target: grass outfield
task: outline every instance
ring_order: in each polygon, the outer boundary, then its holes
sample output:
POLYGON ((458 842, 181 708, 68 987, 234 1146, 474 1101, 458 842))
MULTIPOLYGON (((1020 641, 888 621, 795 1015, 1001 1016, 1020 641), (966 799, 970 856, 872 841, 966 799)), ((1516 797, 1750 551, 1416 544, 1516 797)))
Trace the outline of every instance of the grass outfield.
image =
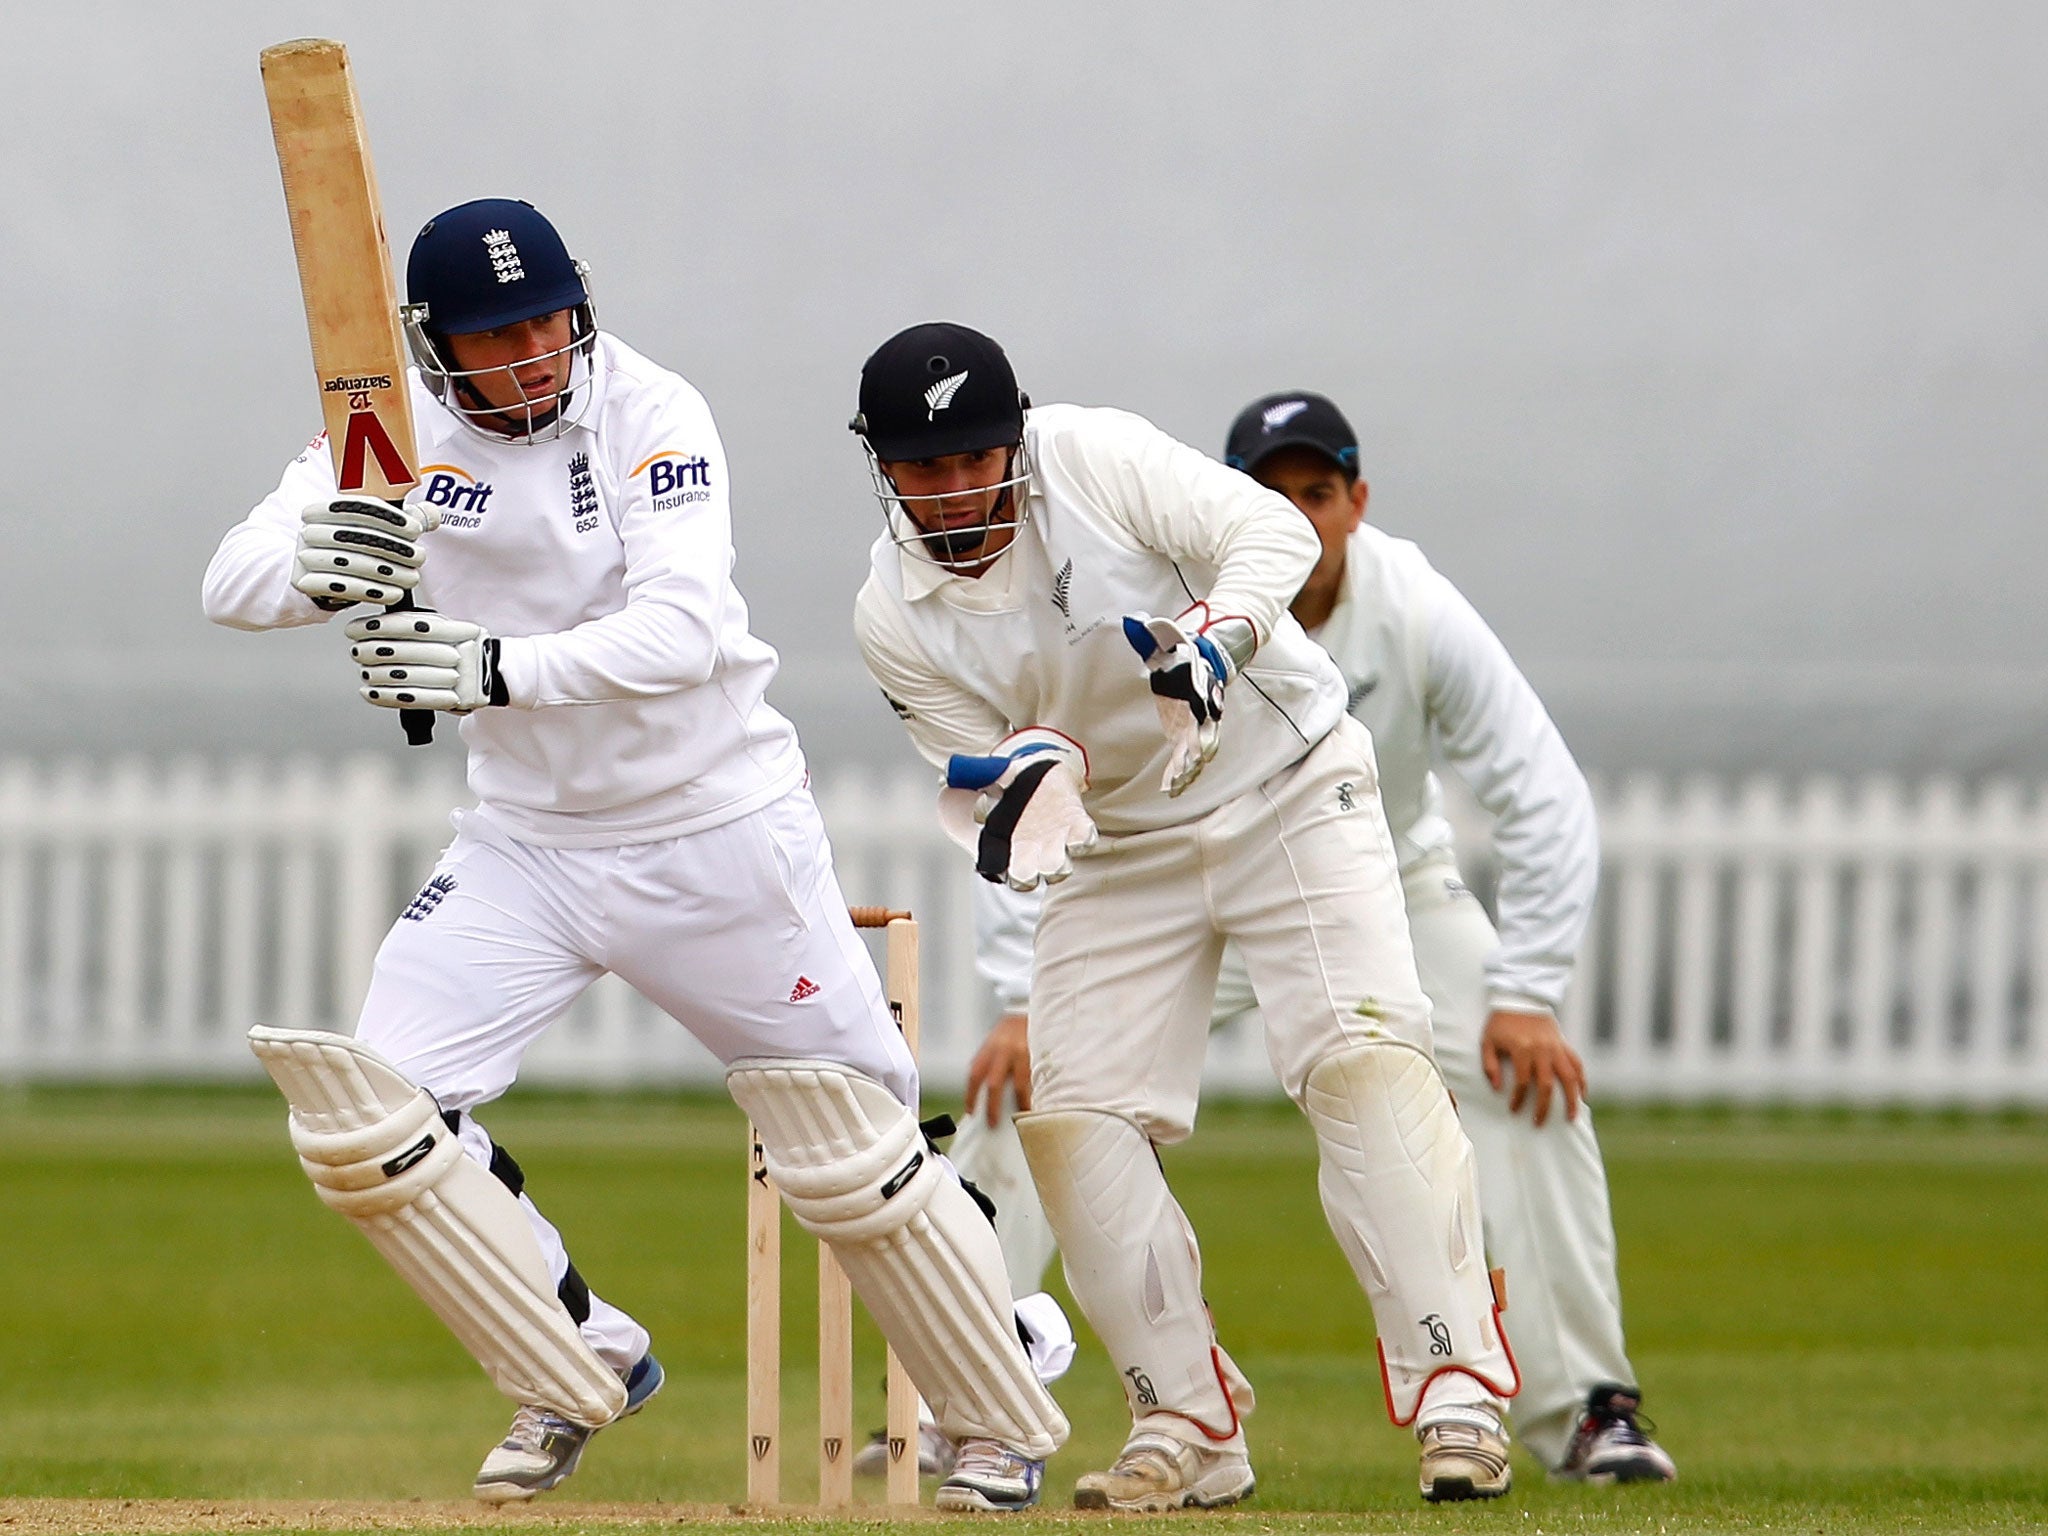
MULTIPOLYGON (((2013 1531, 2048 1528, 2048 1121, 1619 1112, 1604 1116, 1633 1357, 1682 1481, 1673 1488, 1597 1490, 1551 1485, 1524 1459, 1514 1494, 1496 1506, 1426 1510, 1414 1495, 1414 1442, 1383 1421, 1366 1310, 1321 1219, 1307 1131, 1287 1106, 1215 1105, 1168 1169, 1204 1240, 1207 1286, 1225 1341, 1260 1389, 1251 1435, 1260 1492, 1243 1513, 1110 1523, 1121 1529, 1201 1521, 1248 1531, 2013 1531)), ((282 1103, 267 1091, 45 1090, 0 1097, 0 1530, 518 1527, 463 1501, 475 1464, 507 1422, 507 1405, 363 1242, 317 1204, 284 1144, 282 1103), (426 1501, 382 1510, 248 1501, 426 1501)), ((650 1411, 598 1439, 571 1487, 576 1506, 534 1509, 551 1528, 652 1529, 719 1513, 743 1491, 743 1124, 722 1100, 524 1096, 489 1116, 595 1285, 650 1324, 671 1380, 650 1411)), ((1011 1524, 1101 1524, 1059 1508, 1075 1474, 1113 1459, 1124 1425, 1122 1397, 1100 1349, 1090 1340, 1059 1392, 1076 1432, 1048 1475, 1054 1508, 1011 1524)), ((786 1227, 785 1472, 793 1499, 807 1496, 813 1246, 786 1227)), ((879 1424, 879 1342, 863 1331, 857 1417, 879 1424)), ((874 1518, 805 1529, 873 1528, 874 1518)))

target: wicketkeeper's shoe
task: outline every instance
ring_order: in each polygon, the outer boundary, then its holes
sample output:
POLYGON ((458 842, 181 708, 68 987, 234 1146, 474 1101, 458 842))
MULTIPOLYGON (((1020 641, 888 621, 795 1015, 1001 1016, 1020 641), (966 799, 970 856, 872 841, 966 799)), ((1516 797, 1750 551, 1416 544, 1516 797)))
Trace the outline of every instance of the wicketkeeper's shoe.
POLYGON ((1479 1405, 1461 1405, 1438 1410, 1417 1425, 1416 1434, 1421 1445, 1420 1490, 1423 1498, 1431 1503, 1496 1498, 1508 1492, 1512 1481, 1508 1440, 1500 1415, 1493 1409, 1479 1405))
MULTIPOLYGON (((918 1437, 918 1468, 921 1477, 944 1478, 953 1471, 957 1455, 954 1445, 933 1423, 920 1423, 918 1437)), ((856 1454, 852 1463, 854 1475, 864 1477, 882 1477, 888 1468, 888 1436, 886 1430, 878 1430, 856 1454)))
POLYGON ((1142 1513, 1163 1513, 1189 1506, 1212 1508, 1235 1504, 1255 1491, 1255 1479, 1244 1449, 1200 1447, 1164 1433, 1142 1431, 1132 1435, 1114 1465, 1106 1471, 1084 1474, 1075 1484, 1074 1507, 1142 1513))
MULTIPOLYGON (((596 1430, 576 1424, 541 1406, 524 1404, 517 1411, 505 1439, 487 1454, 472 1485, 475 1498, 491 1504, 523 1501, 560 1484, 575 1471, 585 1447, 596 1430)), ((658 1361, 648 1353, 626 1374, 627 1400, 618 1417, 622 1419, 638 1412, 664 1384, 664 1373, 658 1361)))
POLYGON ((1592 1390, 1556 1477, 1605 1484, 1617 1483, 1674 1481, 1677 1476, 1673 1460, 1650 1436, 1654 1426, 1640 1414, 1640 1394, 1631 1388, 1606 1383, 1592 1390))
POLYGON ((1018 1511, 1038 1503, 1045 1462, 1032 1459, 993 1439, 971 1438, 961 1442, 953 1470, 939 1486, 935 1499, 936 1508, 946 1511, 1018 1511))

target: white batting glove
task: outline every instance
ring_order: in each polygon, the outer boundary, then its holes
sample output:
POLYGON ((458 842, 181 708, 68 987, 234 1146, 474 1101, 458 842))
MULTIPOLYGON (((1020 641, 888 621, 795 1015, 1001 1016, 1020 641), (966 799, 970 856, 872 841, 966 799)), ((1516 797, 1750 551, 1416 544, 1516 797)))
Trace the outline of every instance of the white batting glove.
POLYGON ((361 669, 363 699, 380 707, 465 713, 510 701, 498 665, 499 644, 480 625, 452 619, 431 610, 409 610, 357 618, 346 625, 352 656, 361 669))
POLYGON ((1150 686, 1170 751, 1160 787, 1173 798, 1191 785, 1217 751, 1225 688, 1236 670, 1224 649, 1203 633, 1185 631, 1177 620, 1143 616, 1123 618, 1126 638, 1150 672, 1150 686))
POLYGON ((362 602, 390 604, 417 585, 422 561, 420 538, 439 524, 439 511, 431 506, 408 507, 367 496, 343 496, 303 508, 292 585, 322 607, 335 611, 362 602))
POLYGON ((1085 755, 1077 744, 1055 731, 1033 728, 1007 737, 989 756, 954 755, 949 761, 940 801, 940 822, 957 843, 975 853, 977 873, 992 883, 1005 882, 1020 892, 1064 880, 1072 872, 1072 856, 1094 846, 1098 833, 1079 798, 1088 781, 1085 755))

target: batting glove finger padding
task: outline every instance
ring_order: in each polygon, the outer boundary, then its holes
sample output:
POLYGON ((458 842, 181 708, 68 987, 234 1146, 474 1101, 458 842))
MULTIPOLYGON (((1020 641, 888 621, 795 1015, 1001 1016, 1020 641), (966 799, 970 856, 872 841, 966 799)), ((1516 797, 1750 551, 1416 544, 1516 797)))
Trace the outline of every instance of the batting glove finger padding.
POLYGON ((438 523, 438 512, 431 507, 413 508, 369 497, 341 497, 304 508, 294 567, 293 586, 325 608, 337 609, 361 602, 391 604, 416 586, 423 557, 419 540, 438 523))
POLYGON ((1175 620, 1141 616, 1123 619, 1126 638, 1150 672, 1150 686, 1169 747, 1168 761, 1160 785, 1170 797, 1181 795, 1214 756, 1218 746, 1225 688, 1235 671, 1225 650, 1200 631, 1188 632, 1175 620))
POLYGON ((510 702, 498 664, 499 644, 479 625, 449 618, 431 610, 412 610, 358 618, 346 626, 353 658, 361 670, 361 693, 367 702, 392 709, 422 709, 462 713, 510 702))
POLYGON ((1065 879, 1072 872, 1072 858, 1095 844, 1098 832, 1080 799, 1087 782, 1086 757, 1077 744, 1056 732, 1036 728, 1011 735, 988 756, 957 754, 950 759, 940 801, 940 821, 954 840, 975 853, 977 874, 1023 892, 1065 879))

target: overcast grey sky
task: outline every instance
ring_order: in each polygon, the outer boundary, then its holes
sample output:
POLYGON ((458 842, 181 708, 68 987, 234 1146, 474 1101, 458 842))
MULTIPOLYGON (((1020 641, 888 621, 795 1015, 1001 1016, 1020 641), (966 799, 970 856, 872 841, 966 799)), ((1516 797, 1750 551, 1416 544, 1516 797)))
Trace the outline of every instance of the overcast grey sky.
POLYGON ((17 340, 3 595, 15 640, 0 688, 0 747, 381 742, 396 730, 353 699, 336 634, 248 637, 208 628, 196 592, 210 550, 318 425, 293 265, 255 62, 260 47, 299 34, 350 44, 397 247, 438 208, 479 194, 528 197, 594 267, 603 322, 707 391, 732 454, 741 586, 786 667, 777 695, 821 758, 894 735, 852 658, 847 616, 877 519, 846 419, 866 351, 904 323, 952 317, 1002 338, 1034 397, 1126 405, 1211 452, 1243 400, 1285 386, 1327 390, 1359 425, 1376 520, 1419 541, 1497 626, 1591 761, 2048 764, 2042 491, 2048 477, 2048 11, 2034 4, 1371 5, 961 4, 198 4, 11 6, 0 56, 0 256, 17 340))

